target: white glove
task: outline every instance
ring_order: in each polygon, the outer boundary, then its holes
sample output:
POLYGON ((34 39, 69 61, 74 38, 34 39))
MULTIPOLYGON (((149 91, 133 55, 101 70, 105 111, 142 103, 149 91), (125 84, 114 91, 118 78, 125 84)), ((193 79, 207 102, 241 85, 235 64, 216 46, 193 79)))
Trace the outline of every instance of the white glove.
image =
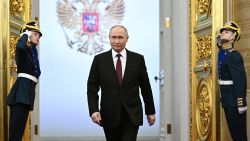
POLYGON ((222 45, 221 38, 221 34, 217 34, 216 39, 217 44, 220 48, 222 45))
POLYGON ((242 114, 247 110, 247 106, 243 107, 238 107, 239 114, 242 114))
POLYGON ((20 37, 24 35, 24 34, 28 35, 28 39, 30 42, 31 31, 27 30, 26 31, 20 34, 20 37))

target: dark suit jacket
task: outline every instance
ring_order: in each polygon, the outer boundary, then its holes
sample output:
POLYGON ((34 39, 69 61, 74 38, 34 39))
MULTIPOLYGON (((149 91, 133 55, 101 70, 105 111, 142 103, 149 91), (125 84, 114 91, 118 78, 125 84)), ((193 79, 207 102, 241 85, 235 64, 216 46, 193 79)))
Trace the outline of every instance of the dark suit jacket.
POLYGON ((92 113, 100 111, 102 120, 100 124, 104 127, 117 127, 120 122, 122 108, 126 109, 133 123, 138 126, 143 124, 143 116, 142 103, 139 94, 140 91, 139 88, 141 89, 141 93, 144 101, 145 107, 145 113, 148 115, 155 114, 155 109, 154 105, 152 92, 144 60, 143 56, 139 54, 127 50, 127 57, 126 66, 123 79, 122 81, 122 85, 119 84, 114 65, 112 56, 112 52, 111 50, 95 56, 92 64, 88 80, 87 87, 87 95, 88 97, 89 113, 91 117, 92 113), (99 99, 98 92, 101 88, 101 93, 100 110, 99 107, 99 99))
POLYGON ((222 105, 224 108, 235 107, 239 107, 246 106, 246 96, 247 82, 245 69, 243 59, 240 53, 233 48, 230 49, 226 50, 225 49, 226 55, 226 56, 224 60, 221 65, 221 71, 220 69, 221 74, 219 74, 221 80, 231 80, 233 81, 233 85, 220 85, 221 99, 222 105))
MULTIPOLYGON (((27 78, 23 78, 18 77, 13 86, 7 98, 7 103, 9 106, 14 105, 17 103, 21 103, 29 105, 31 110, 33 109, 34 102, 35 96, 35 86, 36 84, 31 80, 27 78)), ((16 47, 16 52, 15 56, 17 67, 17 73, 26 73, 34 76, 35 74, 35 69, 30 50, 30 48, 28 48, 26 44, 28 37, 28 36, 24 34, 18 41, 16 47)))

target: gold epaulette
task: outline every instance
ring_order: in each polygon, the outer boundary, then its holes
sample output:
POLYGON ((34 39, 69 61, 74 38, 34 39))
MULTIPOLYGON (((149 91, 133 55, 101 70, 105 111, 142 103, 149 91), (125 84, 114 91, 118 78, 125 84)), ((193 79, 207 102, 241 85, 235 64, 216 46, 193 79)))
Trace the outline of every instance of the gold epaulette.
POLYGON ((232 52, 236 50, 234 48, 230 48, 229 50, 228 48, 228 52, 232 52))

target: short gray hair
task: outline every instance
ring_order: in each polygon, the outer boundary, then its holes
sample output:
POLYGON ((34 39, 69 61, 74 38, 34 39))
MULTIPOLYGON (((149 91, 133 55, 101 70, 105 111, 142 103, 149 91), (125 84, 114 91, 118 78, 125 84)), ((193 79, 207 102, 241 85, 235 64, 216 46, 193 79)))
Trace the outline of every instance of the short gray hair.
POLYGON ((122 25, 116 25, 110 28, 109 37, 111 32, 114 28, 119 27, 123 28, 128 38, 129 34, 128 36, 128 32, 126 28, 127 27, 125 27, 122 25))

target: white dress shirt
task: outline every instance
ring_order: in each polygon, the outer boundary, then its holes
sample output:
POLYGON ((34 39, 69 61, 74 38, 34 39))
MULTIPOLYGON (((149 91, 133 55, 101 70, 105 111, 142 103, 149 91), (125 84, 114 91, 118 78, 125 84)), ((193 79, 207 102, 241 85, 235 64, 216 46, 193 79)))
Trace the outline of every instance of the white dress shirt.
POLYGON ((116 63, 118 59, 119 58, 115 55, 120 54, 121 54, 120 61, 121 59, 122 69, 122 78, 123 78, 126 66, 127 55, 126 50, 127 49, 123 49, 120 53, 115 52, 112 48, 112 54, 115 70, 116 68, 116 63))

